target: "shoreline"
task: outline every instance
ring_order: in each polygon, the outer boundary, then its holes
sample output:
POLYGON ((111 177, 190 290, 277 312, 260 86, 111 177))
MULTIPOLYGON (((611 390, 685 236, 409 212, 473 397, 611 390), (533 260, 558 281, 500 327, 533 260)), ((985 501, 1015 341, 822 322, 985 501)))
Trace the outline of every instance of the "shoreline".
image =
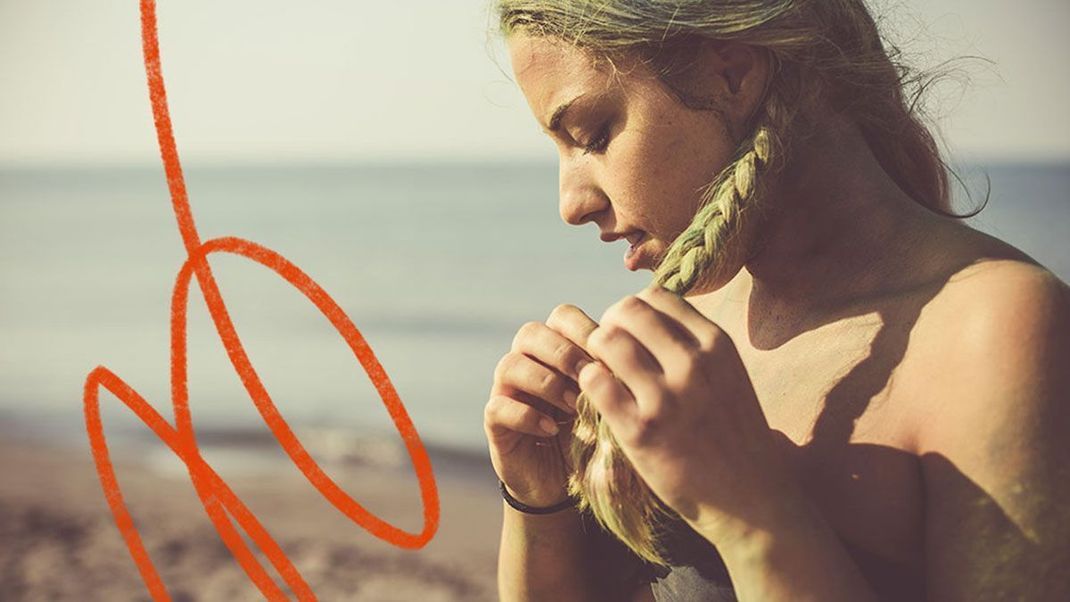
MULTIPOLYGON (((276 540, 320 599, 385 601, 494 600, 498 540, 503 509, 488 459, 469 451, 428 445, 440 500, 441 520, 435 537, 421 550, 403 550, 375 538, 332 506, 305 479, 279 449, 271 450, 255 437, 252 445, 235 446, 239 457, 229 456, 226 445, 202 445, 206 457, 276 540), (258 462, 250 463, 241 454, 256 456, 258 462)), ((0 420, 0 459, 4 477, 0 482, 0 518, 5 545, 0 550, 0 571, 5 600, 88 599, 149 599, 148 592, 112 518, 85 441, 64 440, 18 429, 18 421, 0 420)), ((124 497, 155 566, 174 600, 263 599, 215 532, 203 510, 183 467, 161 443, 130 444, 127 440, 112 447, 112 457, 124 497)), ((420 530, 423 521, 418 488, 406 455, 404 467, 380 460, 391 457, 377 441, 368 448, 378 452, 320 460, 325 471, 362 506, 408 532, 420 530)))

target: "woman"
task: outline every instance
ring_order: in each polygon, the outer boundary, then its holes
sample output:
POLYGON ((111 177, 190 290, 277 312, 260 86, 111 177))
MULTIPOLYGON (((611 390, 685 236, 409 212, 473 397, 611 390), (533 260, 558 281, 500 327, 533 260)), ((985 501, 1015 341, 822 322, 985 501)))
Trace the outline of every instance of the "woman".
POLYGON ((905 72, 892 61, 862 0, 681 2, 500 0, 497 7, 516 78, 536 118, 559 148, 561 217, 569 224, 597 223, 604 241, 627 238, 626 268, 654 271, 654 285, 611 306, 596 322, 572 305, 557 307, 547 321, 524 324, 497 368, 484 422, 492 459, 506 499, 499 565, 499 589, 504 600, 1070 600, 1070 511, 1070 436, 1070 304, 1067 286, 1016 248, 967 227, 950 215, 946 173, 932 138, 904 96, 905 72))

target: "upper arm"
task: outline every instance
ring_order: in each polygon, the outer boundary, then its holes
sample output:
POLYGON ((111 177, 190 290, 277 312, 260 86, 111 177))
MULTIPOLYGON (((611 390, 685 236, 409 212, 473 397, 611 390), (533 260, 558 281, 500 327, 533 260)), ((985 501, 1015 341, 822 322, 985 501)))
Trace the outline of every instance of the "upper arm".
POLYGON ((1070 303, 1067 286, 1046 272, 1033 269, 1001 269, 971 285, 974 300, 943 336, 954 342, 932 381, 932 405, 918 438, 926 493, 926 568, 929 599, 934 601, 1037 600, 1070 599, 1070 454, 1070 303))

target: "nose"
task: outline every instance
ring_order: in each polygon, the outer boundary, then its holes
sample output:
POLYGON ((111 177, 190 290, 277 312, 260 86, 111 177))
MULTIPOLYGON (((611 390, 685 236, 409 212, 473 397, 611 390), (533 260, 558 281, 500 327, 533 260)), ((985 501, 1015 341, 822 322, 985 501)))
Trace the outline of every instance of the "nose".
POLYGON ((604 194, 596 184, 590 169, 584 165, 585 161, 572 161, 562 160, 559 169, 559 194, 560 200, 559 209, 561 217, 566 223, 573 225, 581 225, 592 220, 594 214, 609 207, 609 203, 604 194))

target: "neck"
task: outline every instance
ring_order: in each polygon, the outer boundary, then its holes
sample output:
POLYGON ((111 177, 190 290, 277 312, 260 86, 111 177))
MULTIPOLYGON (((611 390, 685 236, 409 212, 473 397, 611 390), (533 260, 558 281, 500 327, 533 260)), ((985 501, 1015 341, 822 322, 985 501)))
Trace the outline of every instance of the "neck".
POLYGON ((725 294, 743 302, 751 329, 799 324, 861 302, 908 288, 917 280, 921 246, 944 219, 922 206, 901 191, 877 162, 857 128, 830 118, 793 153, 797 159, 782 175, 775 192, 768 199, 770 210, 758 226, 752 255, 738 275, 726 287, 725 294))

